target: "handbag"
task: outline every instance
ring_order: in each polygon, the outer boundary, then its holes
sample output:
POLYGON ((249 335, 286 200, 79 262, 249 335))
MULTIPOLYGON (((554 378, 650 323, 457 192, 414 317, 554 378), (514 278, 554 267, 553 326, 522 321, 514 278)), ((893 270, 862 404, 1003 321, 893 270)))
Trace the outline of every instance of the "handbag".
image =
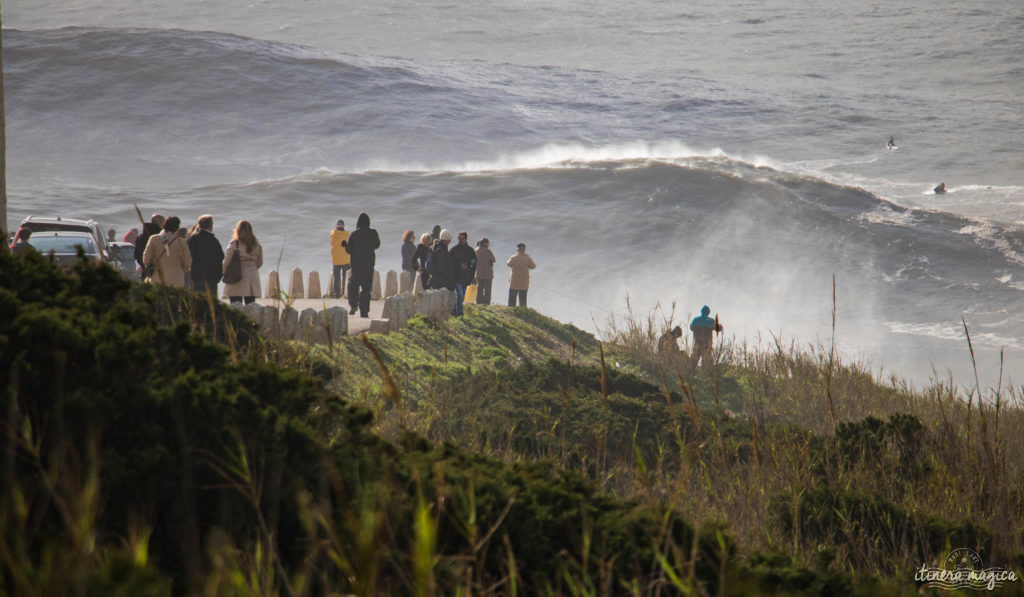
POLYGON ((228 284, 233 284, 242 280, 242 266, 238 248, 237 246, 236 249, 228 263, 224 271, 223 278, 224 282, 228 284))

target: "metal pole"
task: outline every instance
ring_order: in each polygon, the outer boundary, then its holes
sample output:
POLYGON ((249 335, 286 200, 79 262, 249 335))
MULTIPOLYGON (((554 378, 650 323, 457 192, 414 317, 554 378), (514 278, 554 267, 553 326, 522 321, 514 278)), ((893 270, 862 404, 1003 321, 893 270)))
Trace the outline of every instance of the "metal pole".
POLYGON ((0 230, 2 238, 2 242, 6 245, 7 235, 7 216, 6 171, 6 135, 4 101, 3 79, 2 38, 2 16, 0 16, 0 230))

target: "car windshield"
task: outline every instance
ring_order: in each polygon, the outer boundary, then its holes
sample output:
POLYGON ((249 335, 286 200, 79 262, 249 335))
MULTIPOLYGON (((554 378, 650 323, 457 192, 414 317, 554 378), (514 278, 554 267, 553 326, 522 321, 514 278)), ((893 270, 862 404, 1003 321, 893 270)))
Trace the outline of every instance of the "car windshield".
POLYGON ((77 254, 78 246, 82 246, 87 255, 97 255, 98 253, 95 243, 91 236, 70 236, 54 235, 50 236, 42 235, 34 235, 29 239, 29 243, 38 251, 42 253, 47 253, 52 250, 57 254, 77 254))

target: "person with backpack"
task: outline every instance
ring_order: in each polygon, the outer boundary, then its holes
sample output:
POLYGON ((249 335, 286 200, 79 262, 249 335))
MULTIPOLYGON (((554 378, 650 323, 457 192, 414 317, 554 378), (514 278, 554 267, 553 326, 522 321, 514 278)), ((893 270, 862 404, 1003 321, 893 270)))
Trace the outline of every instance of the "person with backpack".
POLYGON ((143 253, 142 264, 145 271, 153 270, 148 277, 150 283, 159 283, 184 288, 192 265, 192 257, 188 246, 178 233, 180 226, 180 220, 176 215, 165 219, 162 232, 150 237, 143 253))
POLYGON ((357 219, 356 230, 352 232, 345 244, 346 250, 351 259, 351 272, 348 284, 348 297, 350 308, 349 315, 354 315, 358 309, 361 317, 365 318, 369 316, 369 311, 375 263, 375 250, 380 247, 380 238, 377 231, 370 227, 370 217, 365 213, 361 213, 357 219))

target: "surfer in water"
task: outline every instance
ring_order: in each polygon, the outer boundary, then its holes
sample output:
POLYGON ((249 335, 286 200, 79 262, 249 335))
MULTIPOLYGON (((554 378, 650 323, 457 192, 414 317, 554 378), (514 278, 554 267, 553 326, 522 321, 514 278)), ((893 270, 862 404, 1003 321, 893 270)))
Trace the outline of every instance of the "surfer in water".
POLYGON ((895 151, 899 149, 897 145, 895 144, 894 137, 890 135, 890 138, 886 145, 886 149, 890 151, 895 151))
POLYGON ((946 186, 944 182, 942 182, 933 189, 934 194, 938 195, 945 194, 946 192, 946 186))

